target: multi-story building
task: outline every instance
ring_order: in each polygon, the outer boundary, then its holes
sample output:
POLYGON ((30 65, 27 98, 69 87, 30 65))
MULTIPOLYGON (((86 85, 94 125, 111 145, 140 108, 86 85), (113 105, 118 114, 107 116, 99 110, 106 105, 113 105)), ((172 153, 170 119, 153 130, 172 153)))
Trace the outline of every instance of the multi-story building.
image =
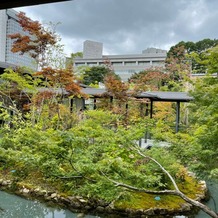
POLYGON ((0 10, 0 62, 11 64, 18 66, 24 66, 29 67, 33 69, 36 69, 36 64, 34 60, 28 54, 20 55, 16 53, 11 52, 12 45, 13 41, 7 36, 10 34, 19 33, 23 34, 23 31, 18 22, 18 17, 16 16, 18 12, 12 9, 3 9, 5 10, 0 10))
POLYGON ((168 51, 154 48, 148 48, 143 50, 141 54, 123 55, 103 55, 103 44, 98 42, 94 42, 88 40, 83 43, 83 57, 76 57, 74 60, 74 67, 77 68, 81 66, 95 66, 104 65, 105 61, 109 61, 115 73, 119 75, 124 82, 134 73, 136 73, 152 67, 159 67, 164 66, 164 62, 168 51))

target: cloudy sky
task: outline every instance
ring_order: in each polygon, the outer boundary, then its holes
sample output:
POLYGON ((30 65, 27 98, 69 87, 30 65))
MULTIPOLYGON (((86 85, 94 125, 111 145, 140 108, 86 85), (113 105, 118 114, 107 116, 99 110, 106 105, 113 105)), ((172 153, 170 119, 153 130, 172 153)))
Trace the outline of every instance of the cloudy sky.
POLYGON ((218 0, 74 0, 70 1, 17 8, 13 9, 25 12, 27 16, 34 20, 38 20, 42 23, 52 22, 54 24, 60 22, 57 28, 58 33, 62 39, 67 54, 74 53, 83 50, 83 41, 88 40, 102 42, 104 46, 103 54, 140 54, 145 48, 154 47, 162 49, 168 49, 173 45, 181 41, 191 41, 196 42, 205 38, 218 39, 218 30, 217 26, 218 18, 218 0))

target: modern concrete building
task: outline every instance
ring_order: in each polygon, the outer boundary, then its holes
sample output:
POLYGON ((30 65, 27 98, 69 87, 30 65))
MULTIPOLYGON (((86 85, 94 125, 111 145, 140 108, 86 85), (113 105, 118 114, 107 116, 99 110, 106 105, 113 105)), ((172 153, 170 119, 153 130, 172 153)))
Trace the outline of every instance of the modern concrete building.
POLYGON ((21 55, 20 54, 11 52, 11 49, 13 41, 8 37, 9 34, 20 33, 22 34, 23 32, 18 22, 18 19, 16 15, 18 12, 12 9, 3 9, 5 10, 0 10, 0 62, 3 62, 16 65, 17 66, 24 66, 29 67, 33 69, 36 69, 36 65, 33 59, 28 55, 27 54, 21 55))
POLYGON ((123 81, 126 81, 133 73, 142 71, 151 67, 159 67, 164 66, 164 62, 168 51, 154 48, 148 48, 143 50, 141 54, 123 55, 103 55, 103 44, 98 42, 94 42, 88 40, 84 42, 83 49, 83 57, 76 57, 74 60, 74 67, 77 68, 81 66, 95 66, 104 65, 106 61, 110 61, 111 64, 115 73, 119 75, 123 81))

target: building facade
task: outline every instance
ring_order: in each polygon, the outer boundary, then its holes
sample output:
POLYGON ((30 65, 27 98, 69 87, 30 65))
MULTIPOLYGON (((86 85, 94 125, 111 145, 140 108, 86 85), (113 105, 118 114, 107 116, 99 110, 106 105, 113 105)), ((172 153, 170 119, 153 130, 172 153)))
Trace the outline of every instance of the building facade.
POLYGON ((143 50, 141 54, 123 55, 103 55, 103 44, 98 42, 94 42, 88 40, 83 43, 83 57, 78 57, 74 59, 74 67, 77 68, 81 66, 91 66, 89 67, 96 66, 105 65, 105 61, 109 61, 115 73, 120 76, 123 81, 127 81, 129 77, 133 74, 144 70, 153 67, 160 67, 164 66, 165 59, 168 51, 154 48, 148 48, 143 50))
POLYGON ((3 9, 5 10, 0 10, 0 62, 4 62, 10 64, 12 64, 18 66, 24 66, 29 67, 33 69, 36 69, 36 64, 33 58, 31 58, 28 54, 20 55, 16 53, 11 52, 12 45, 13 41, 7 36, 10 34, 19 33, 23 34, 23 31, 18 22, 17 14, 18 12, 12 9, 3 9))

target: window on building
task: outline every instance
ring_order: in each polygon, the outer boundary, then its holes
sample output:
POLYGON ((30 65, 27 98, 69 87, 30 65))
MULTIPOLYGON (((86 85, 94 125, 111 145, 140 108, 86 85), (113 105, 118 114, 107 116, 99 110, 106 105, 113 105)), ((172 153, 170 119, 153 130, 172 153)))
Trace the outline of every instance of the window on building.
POLYGON ((84 66, 85 64, 85 62, 80 62, 82 63, 75 63, 75 66, 84 66))
POLYGON ((126 61, 125 63, 124 61, 124 65, 128 66, 132 66, 136 65, 136 61, 126 61))
POLYGON ((143 65, 150 65, 150 61, 138 61, 138 65, 142 66, 143 65))
POLYGON ((86 64, 89 66, 96 66, 97 64, 97 62, 90 62, 86 64))
POLYGON ((112 65, 115 66, 122 66, 123 63, 121 62, 112 62, 112 65))
POLYGON ((154 60, 156 61, 152 61, 152 65, 162 65, 164 62, 160 60, 154 60))

